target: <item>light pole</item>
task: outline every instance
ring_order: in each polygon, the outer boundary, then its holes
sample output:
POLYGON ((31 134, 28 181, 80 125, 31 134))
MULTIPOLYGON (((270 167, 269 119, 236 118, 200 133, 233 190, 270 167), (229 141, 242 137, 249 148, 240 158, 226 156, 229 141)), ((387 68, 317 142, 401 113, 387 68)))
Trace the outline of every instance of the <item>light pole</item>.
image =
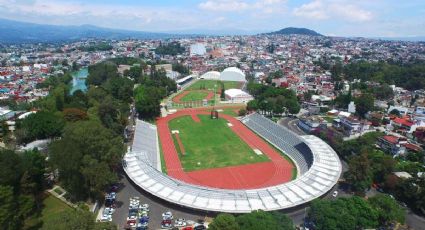
POLYGON ((216 95, 217 97, 216 92, 217 84, 215 84, 214 87, 214 108, 216 105, 216 95))

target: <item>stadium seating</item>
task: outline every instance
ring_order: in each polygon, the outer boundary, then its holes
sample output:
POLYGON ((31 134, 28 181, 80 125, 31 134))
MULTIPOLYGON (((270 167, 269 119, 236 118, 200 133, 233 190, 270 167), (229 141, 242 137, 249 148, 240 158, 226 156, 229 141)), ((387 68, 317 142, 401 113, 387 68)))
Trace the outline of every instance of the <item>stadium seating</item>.
POLYGON ((293 133, 289 130, 284 127, 279 125, 272 121, 256 113, 254 113, 245 117, 241 120, 246 126, 268 141, 280 150, 286 154, 297 164, 300 175, 306 173, 311 166, 313 162, 313 155, 308 147, 297 135, 293 133))
MULTIPOLYGON (((160 161, 159 156, 159 147, 158 143, 157 130, 156 126, 140 120, 136 120, 136 127, 132 147, 132 152, 140 152, 145 153, 141 156, 143 156, 145 160, 149 161, 151 165, 156 167, 160 161)), ((161 168, 156 168, 159 169, 161 168)))

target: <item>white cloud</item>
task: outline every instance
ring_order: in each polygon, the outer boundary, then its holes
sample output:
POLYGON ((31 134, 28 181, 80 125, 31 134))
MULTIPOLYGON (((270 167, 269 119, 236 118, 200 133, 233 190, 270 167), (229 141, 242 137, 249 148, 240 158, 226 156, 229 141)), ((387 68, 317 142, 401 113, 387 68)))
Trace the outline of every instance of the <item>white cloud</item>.
POLYGON ((310 19, 321 20, 332 19, 348 21, 353 22, 365 22, 369 21, 373 19, 373 12, 363 9, 356 5, 352 4, 352 2, 347 0, 314 0, 314 1, 307 3, 293 9, 293 13, 295 16, 302 17, 310 19))
POLYGON ((249 8, 248 4, 242 1, 236 0, 208 0, 208 1, 200 3, 199 8, 203 10, 214 11, 219 11, 223 12, 230 11, 241 11, 245 10, 249 8))
POLYGON ((314 19, 320 19, 318 20, 330 18, 326 11, 323 3, 321 0, 317 0, 306 4, 301 5, 300 7, 296 8, 293 10, 293 14, 297 16, 309 18, 314 19))
POLYGON ((202 2, 198 5, 199 9, 204 10, 210 11, 227 12, 254 10, 266 13, 273 13, 280 12, 285 6, 287 0, 259 0, 251 2, 244 1, 238 0, 206 0, 208 1, 202 2))
POLYGON ((152 8, 140 6, 118 5, 96 4, 77 2, 65 2, 58 0, 18 0, 0 0, 0 14, 3 17, 39 23, 56 24, 91 24, 108 27, 141 30, 150 30, 154 31, 162 29, 174 29, 178 26, 183 28, 186 26, 199 25, 199 13, 188 10, 183 10, 171 8, 152 8))

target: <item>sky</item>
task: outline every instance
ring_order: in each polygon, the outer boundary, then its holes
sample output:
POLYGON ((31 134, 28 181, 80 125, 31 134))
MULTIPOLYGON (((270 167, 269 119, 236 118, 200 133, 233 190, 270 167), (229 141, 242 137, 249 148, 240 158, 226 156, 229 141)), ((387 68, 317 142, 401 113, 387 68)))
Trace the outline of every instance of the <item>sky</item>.
POLYGON ((61 0, 0 0, 0 17, 15 20, 44 24, 67 25, 76 25, 89 24, 103 27, 156 32, 194 32, 219 31, 230 32, 234 31, 252 33, 275 31, 287 27, 303 27, 312 29, 324 35, 337 36, 390 37, 425 36, 425 0, 174 0, 73 0, 69 1, 61 0))

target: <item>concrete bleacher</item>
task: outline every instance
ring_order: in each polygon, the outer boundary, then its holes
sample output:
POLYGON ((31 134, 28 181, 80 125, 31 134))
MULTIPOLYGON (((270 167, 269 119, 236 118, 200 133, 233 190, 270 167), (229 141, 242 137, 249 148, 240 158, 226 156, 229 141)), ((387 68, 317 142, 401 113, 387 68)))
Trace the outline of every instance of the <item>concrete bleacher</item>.
MULTIPOLYGON (((265 132, 261 126, 265 125, 270 128, 271 132, 280 135, 287 135, 285 152, 298 153, 293 155, 295 161, 303 160, 297 149, 299 145, 310 150, 312 159, 311 166, 304 158, 303 169, 305 166, 308 170, 291 182, 258 189, 236 190, 221 189, 199 186, 180 181, 163 174, 157 166, 158 156, 157 126, 141 121, 137 121, 135 134, 132 149, 125 154, 123 161, 124 170, 132 181, 142 189, 166 201, 190 208, 207 211, 237 213, 246 213, 260 209, 267 211, 289 208, 308 202, 321 196, 331 189, 337 182, 341 173, 341 164, 338 157, 331 147, 315 136, 297 136, 291 132, 283 134, 280 130, 273 127, 267 122, 251 122, 259 130, 265 132)), ((266 140, 278 142, 283 140, 280 136, 268 134, 266 140)), ((253 121, 264 120, 256 115, 253 121)), ((249 122, 245 117, 245 123, 249 122)), ((285 147, 281 143, 279 146, 285 147)), ((251 114, 248 118, 252 118, 251 114)))
POLYGON ((310 149, 306 145, 301 138, 289 130, 262 116, 256 113, 254 113, 243 118, 241 121, 243 123, 249 128, 268 141, 291 158, 297 166, 298 171, 301 175, 307 172, 311 166, 313 162, 313 155, 310 149))
POLYGON ((136 120, 136 127, 133 141, 131 149, 134 152, 139 152, 144 153, 143 156, 146 160, 150 162, 150 164, 159 170, 161 169, 161 163, 159 153, 159 146, 157 132, 157 128, 156 126, 140 120, 136 120))

